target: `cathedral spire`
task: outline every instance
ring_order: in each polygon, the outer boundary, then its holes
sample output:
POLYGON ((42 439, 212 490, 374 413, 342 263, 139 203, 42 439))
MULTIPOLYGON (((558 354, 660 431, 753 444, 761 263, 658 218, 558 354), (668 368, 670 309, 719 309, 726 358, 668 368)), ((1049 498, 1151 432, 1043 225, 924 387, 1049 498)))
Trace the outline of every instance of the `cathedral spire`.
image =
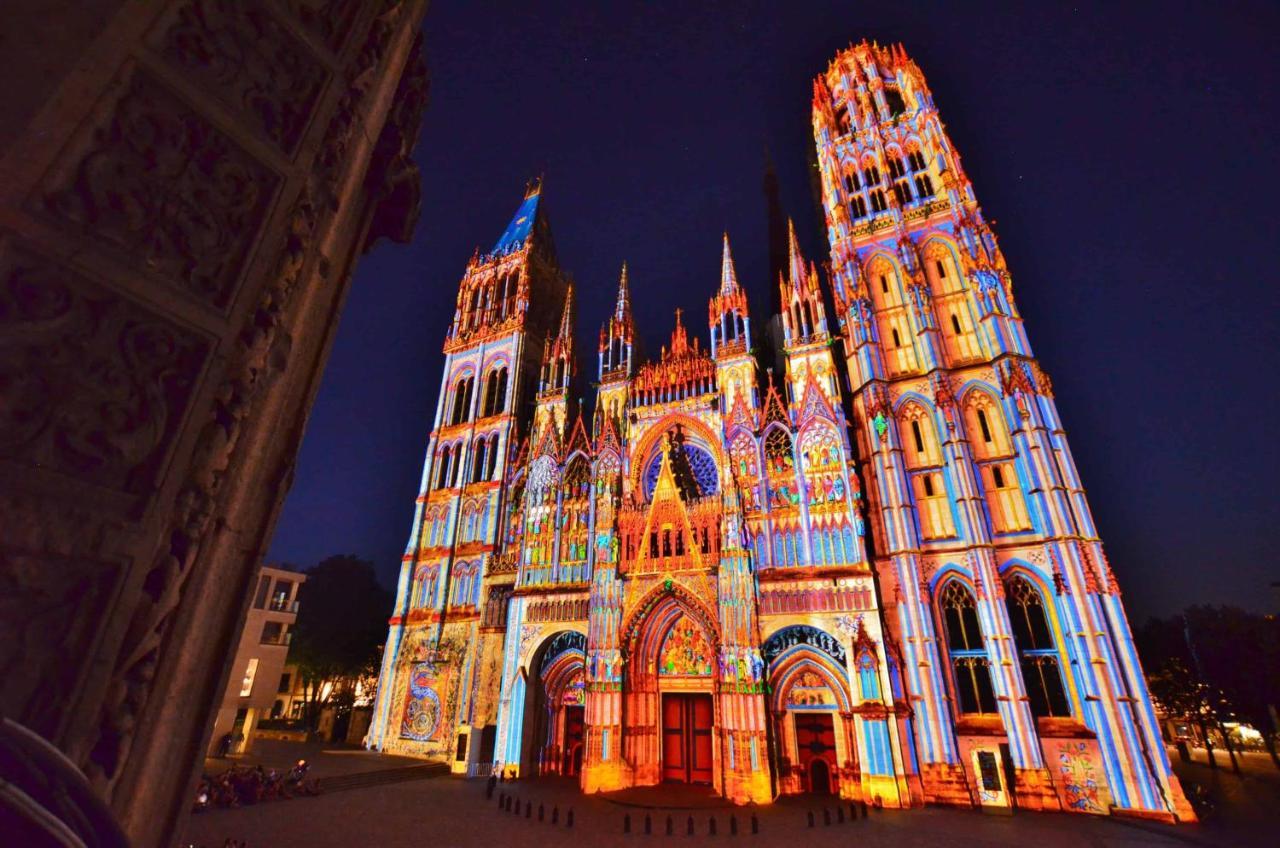
POLYGON ((723 237, 722 261, 720 287, 709 303, 709 323, 711 331, 712 356, 743 353, 750 349, 750 329, 746 295, 738 282, 728 236, 726 232, 723 237))
POLYGON ((788 217, 788 242, 789 280, 792 286, 799 290, 807 288, 808 278, 804 259, 798 243, 793 220, 788 217))
POLYGON ((601 328, 599 336, 599 376, 603 383, 608 375, 627 377, 630 373, 633 359, 634 325, 631 311, 627 265, 624 261, 622 265, 614 314, 601 328))
POLYGON ((618 321, 624 322, 630 327, 631 321, 631 314, 627 266, 625 260, 622 264, 614 316, 618 321))
POLYGON ((799 246, 793 221, 788 220, 789 252, 789 276, 779 280, 779 289, 782 302, 782 320, 786 344, 791 345, 813 340, 820 336, 824 338, 827 332, 824 308, 818 284, 817 268, 811 262, 807 264, 799 246))
POLYGON ((575 372, 574 335, 573 331, 574 313, 574 287, 571 281, 566 290, 565 301, 559 326, 556 336, 548 341, 544 350, 540 391, 545 392, 567 390, 575 372))
POLYGON ((558 332, 558 340, 565 344, 572 345, 573 330, 574 286, 572 282, 567 287, 565 303, 558 332))
POLYGON ((730 295, 739 288, 727 233, 726 231, 723 236, 723 247, 720 292, 722 296, 730 295))

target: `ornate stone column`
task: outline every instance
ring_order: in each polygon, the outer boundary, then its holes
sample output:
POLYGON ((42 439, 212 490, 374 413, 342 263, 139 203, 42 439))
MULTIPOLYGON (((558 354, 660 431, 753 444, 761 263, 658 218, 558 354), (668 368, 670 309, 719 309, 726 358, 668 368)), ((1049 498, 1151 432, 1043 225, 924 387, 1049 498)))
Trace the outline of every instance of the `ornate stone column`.
POLYGON ((418 176, 410 160, 428 87, 417 36, 426 0, 298 0, 226 5, 198 0, 137 4, 87 0, 64 20, 32 0, 7 4, 6 24, 23 33, 0 57, 0 385, 6 386, 0 433, 0 662, 2 711, 51 740, 83 769, 138 844, 170 843, 185 815, 253 575, 269 540, 355 263, 377 237, 409 238, 417 214, 418 176))

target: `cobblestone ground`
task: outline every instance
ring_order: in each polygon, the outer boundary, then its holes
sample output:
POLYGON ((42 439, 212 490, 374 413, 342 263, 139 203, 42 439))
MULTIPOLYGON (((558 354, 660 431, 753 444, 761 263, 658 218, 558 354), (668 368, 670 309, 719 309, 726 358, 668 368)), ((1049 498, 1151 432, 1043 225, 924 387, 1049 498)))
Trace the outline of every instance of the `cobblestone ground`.
MULTIPOLYGON (((751 835, 751 809, 723 807, 695 798, 689 809, 652 809, 640 806, 644 796, 630 796, 625 804, 599 796, 583 797, 571 783, 548 780, 499 785, 499 789, 519 798, 521 813, 499 811, 497 799, 486 801, 483 781, 443 777, 271 803, 234 810, 215 810, 191 817, 182 846, 219 848, 228 837, 245 841, 250 848, 382 846, 386 848, 535 845, 541 848, 600 846, 718 845, 740 841, 746 845, 818 848, 833 846, 930 848, 934 846, 1022 846, 1026 848, 1155 848, 1159 846, 1275 844, 1265 839, 1255 841, 1205 826, 1171 827, 1142 822, 1074 815, 1023 813, 1005 817, 941 808, 872 812, 866 818, 851 822, 846 805, 843 823, 830 800, 825 807, 815 798, 792 798, 756 811, 760 833, 751 835), (694 818, 695 836, 686 836, 689 816, 694 818), (729 815, 736 815, 738 833, 732 835, 729 815), (667 815, 672 817, 672 836, 666 836, 667 815), (709 834, 711 816, 716 818, 716 836, 709 834), (631 816, 631 833, 624 833, 624 819, 631 816), (645 836, 645 815, 649 815, 651 835, 645 836), (569 810, 575 814, 572 828, 566 827, 569 810), (808 826, 808 813, 814 812, 814 826, 808 826)), ((656 798, 662 804, 676 803, 668 793, 656 798)))

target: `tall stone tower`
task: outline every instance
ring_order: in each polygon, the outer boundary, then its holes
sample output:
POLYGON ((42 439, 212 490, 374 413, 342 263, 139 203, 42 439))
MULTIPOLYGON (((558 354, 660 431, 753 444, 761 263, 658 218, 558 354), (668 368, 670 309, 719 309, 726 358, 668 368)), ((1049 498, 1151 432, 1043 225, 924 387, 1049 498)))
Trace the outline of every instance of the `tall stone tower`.
POLYGON ((556 331, 571 313, 569 286, 559 270, 549 228, 541 207, 541 185, 534 183, 492 250, 472 257, 460 283, 456 309, 446 335, 444 374, 409 541, 404 555, 370 735, 371 743, 384 750, 448 759, 459 772, 492 759, 497 683, 507 600, 511 593, 512 571, 499 556, 503 533, 504 487, 520 436, 530 429, 529 413, 535 398, 555 396, 549 403, 562 423, 572 344, 556 331))
POLYGON ((900 48, 862 44, 841 52, 814 84, 813 125, 832 261, 834 295, 844 343, 859 452, 867 482, 875 560, 888 623, 902 647, 913 694, 915 744, 925 801, 1001 803, 1102 812, 1108 807, 1143 814, 1190 816, 1166 757, 1119 594, 1069 449, 1049 379, 1034 357, 1014 300, 1008 268, 918 66, 900 48), (1099 764, 1110 798, 1091 797, 1080 788, 1099 764))

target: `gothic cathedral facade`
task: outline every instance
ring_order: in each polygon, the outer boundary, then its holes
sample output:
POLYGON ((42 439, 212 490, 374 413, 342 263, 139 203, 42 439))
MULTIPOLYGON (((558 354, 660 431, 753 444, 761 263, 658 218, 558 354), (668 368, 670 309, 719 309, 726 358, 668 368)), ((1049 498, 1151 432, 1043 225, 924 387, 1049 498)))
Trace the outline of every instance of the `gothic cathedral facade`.
POLYGON ((792 230, 773 323, 779 373, 763 375, 755 352, 763 346, 725 236, 719 284, 709 302, 709 345, 688 330, 678 311, 669 343, 650 361, 639 357, 625 264, 613 312, 599 332, 594 411, 578 409, 573 286, 560 270, 536 184, 492 250, 472 257, 445 344, 444 378, 389 631, 368 745, 384 751, 447 760, 459 774, 576 775, 584 792, 609 791, 670 781, 704 783, 738 803, 766 803, 785 793, 816 792, 895 807, 937 803, 1127 814, 1185 820, 1193 817, 1165 754, 1125 613, 1058 415, 1051 383, 1031 352, 1004 260, 920 71, 901 49, 864 43, 841 52, 813 85, 813 128, 830 252, 825 278, 802 256, 792 230))

